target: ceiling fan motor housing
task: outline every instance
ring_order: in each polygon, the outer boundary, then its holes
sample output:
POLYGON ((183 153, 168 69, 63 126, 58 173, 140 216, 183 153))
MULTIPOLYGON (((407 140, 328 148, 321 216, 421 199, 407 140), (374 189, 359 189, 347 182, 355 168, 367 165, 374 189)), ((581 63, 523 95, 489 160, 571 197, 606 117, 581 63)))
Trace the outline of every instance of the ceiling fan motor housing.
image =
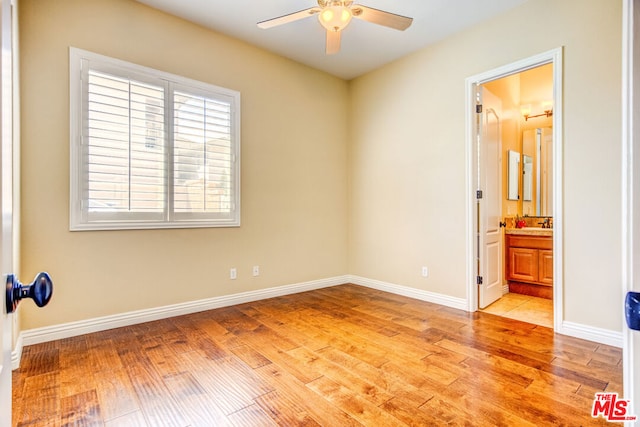
POLYGON ((318 1, 319 5, 322 9, 318 16, 319 21, 323 27, 329 31, 333 31, 337 32, 342 30, 348 25, 352 18, 353 14, 350 8, 352 1, 318 1))

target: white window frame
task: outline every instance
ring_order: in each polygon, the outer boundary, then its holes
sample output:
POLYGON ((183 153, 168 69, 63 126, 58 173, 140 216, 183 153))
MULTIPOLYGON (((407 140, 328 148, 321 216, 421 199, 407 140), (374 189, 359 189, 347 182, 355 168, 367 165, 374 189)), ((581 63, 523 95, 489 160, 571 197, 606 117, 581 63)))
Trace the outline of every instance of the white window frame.
POLYGON ((146 67, 71 47, 70 52, 70 231, 97 230, 184 228, 213 227, 240 227, 240 96, 239 92, 205 83, 146 67), (83 128, 88 109, 82 77, 87 72, 86 67, 124 77, 134 78, 142 82, 152 82, 165 88, 165 186, 165 200, 164 211, 159 214, 139 214, 128 212, 113 213, 105 215, 90 215, 88 208, 88 195, 83 177, 87 176, 84 156, 83 137, 86 132, 83 128), (173 213, 173 191, 168 188, 173 185, 172 167, 173 157, 173 106, 173 92, 170 87, 188 91, 194 95, 204 95, 219 99, 223 99, 231 105, 231 196, 233 200, 230 213, 226 215, 201 213, 173 213))

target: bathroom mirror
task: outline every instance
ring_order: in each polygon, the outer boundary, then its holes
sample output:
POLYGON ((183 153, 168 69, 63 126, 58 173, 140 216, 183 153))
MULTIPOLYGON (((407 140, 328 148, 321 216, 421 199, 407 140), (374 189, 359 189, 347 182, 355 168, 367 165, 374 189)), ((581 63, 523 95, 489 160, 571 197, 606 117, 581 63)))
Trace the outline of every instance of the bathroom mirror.
POLYGON ((522 214, 533 216, 553 216, 553 181, 552 177, 553 169, 552 153, 553 149, 553 133, 551 127, 525 129, 522 134, 523 172, 523 191, 522 214))
POLYGON ((507 188, 508 200, 519 200, 519 173, 520 153, 512 150, 508 150, 508 184, 507 188))
POLYGON ((532 201, 532 195, 533 173, 533 159, 531 156, 523 154, 523 201, 532 201))

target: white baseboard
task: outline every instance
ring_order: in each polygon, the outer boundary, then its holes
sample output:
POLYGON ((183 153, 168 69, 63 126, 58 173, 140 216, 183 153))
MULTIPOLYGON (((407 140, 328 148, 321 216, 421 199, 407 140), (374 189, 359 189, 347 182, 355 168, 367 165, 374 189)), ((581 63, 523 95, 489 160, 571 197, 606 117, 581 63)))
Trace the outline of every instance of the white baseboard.
MULTIPOLYGON (((23 346, 31 345, 121 327, 244 303, 350 283, 441 305, 452 308, 468 311, 468 303, 466 299, 453 297, 441 294, 353 275, 346 275, 324 279, 211 298, 155 308, 147 309, 56 325, 22 331, 19 335, 11 357, 12 370, 19 367, 23 346)), ((622 347, 623 333, 563 321, 561 331, 555 331, 558 333, 613 346, 622 347)))
POLYGON ((19 366, 22 347, 36 344, 121 327, 167 318, 255 301, 348 283, 349 276, 336 277, 246 292, 160 307, 129 312, 113 315, 22 331, 19 336, 16 348, 12 353, 12 366, 14 370, 19 366))
POLYGON ((19 334, 15 346, 14 350, 11 353, 11 362, 12 370, 15 370, 19 368, 22 354, 23 344, 23 338, 22 334, 19 334))
MULTIPOLYGON (((466 299, 454 297, 408 287, 365 278, 357 276, 349 276, 351 283, 417 299, 442 305, 449 307, 468 311, 468 303, 466 299)), ((564 321, 561 330, 556 330, 557 333, 594 342, 617 347, 622 347, 623 341, 623 336, 621 332, 564 321)), ((508 285, 506 289, 508 294, 508 285)))
POLYGON ((349 276, 351 283, 362 286, 412 298, 445 306, 466 311, 468 308, 468 303, 466 299, 453 297, 437 293, 421 290, 414 288, 362 277, 358 276, 349 276))
POLYGON ((566 321, 562 321, 561 330, 556 330, 557 333, 599 343, 622 348, 623 346, 623 336, 622 332, 599 328, 566 321))
POLYGON ((465 310, 466 306, 466 300, 398 285, 383 282, 356 276, 345 275, 341 276, 296 284, 282 286, 188 302, 155 308, 140 310, 45 327, 25 330, 20 333, 14 350, 12 354, 12 369, 19 367, 23 346, 27 346, 81 335, 121 327, 188 314, 260 300, 317 289, 351 283, 450 307, 465 310))

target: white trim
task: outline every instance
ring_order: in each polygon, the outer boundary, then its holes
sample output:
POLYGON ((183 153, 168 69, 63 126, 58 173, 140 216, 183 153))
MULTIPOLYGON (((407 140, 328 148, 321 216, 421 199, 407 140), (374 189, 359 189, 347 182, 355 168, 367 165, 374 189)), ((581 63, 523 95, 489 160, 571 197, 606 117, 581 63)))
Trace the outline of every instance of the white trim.
POLYGON ((465 157, 465 164, 466 183, 465 190, 467 195, 465 213, 466 220, 465 225, 466 247, 465 246, 466 271, 465 278, 466 276, 467 289, 466 293, 467 305, 466 310, 470 312, 475 312, 478 308, 478 295, 476 282, 477 278, 475 258, 475 241, 476 225, 474 204, 476 201, 473 195, 475 190, 474 185, 474 173, 475 169, 474 164, 477 160, 477 154, 474 148, 475 135, 474 128, 474 114, 471 107, 475 104, 475 82, 471 81, 468 78, 465 82, 465 122, 466 134, 465 157))
MULTIPOLYGON (((467 311, 467 300, 463 298, 458 298, 404 286, 381 281, 357 276, 349 276, 349 282, 358 285, 387 292, 437 304, 456 309, 467 311)), ((617 331, 608 330, 570 322, 563 322, 561 327, 563 336, 565 335, 590 341, 622 348, 622 334, 617 331)))
POLYGON ((154 308, 141 310, 33 329, 22 331, 19 336, 16 347, 12 353, 12 368, 16 370, 19 366, 23 347, 40 343, 121 327, 198 312, 281 296, 350 283, 462 310, 466 310, 466 300, 404 286, 356 276, 347 275, 295 284, 288 285, 224 296, 154 308))
POLYGON ((551 52, 553 67, 553 96, 554 100, 553 131, 553 225, 554 229, 553 243, 554 259, 553 263, 554 273, 553 298, 554 320, 554 330, 560 330, 564 317, 564 198, 564 177, 563 170, 564 162, 563 158, 564 146, 563 136, 564 132, 564 124, 563 113, 564 109, 563 94, 563 51, 561 47, 551 52))
MULTIPOLYGON (((348 282, 348 275, 264 289, 170 305, 156 308, 146 309, 90 319, 22 331, 19 341, 21 347, 96 332, 167 318, 234 305, 322 288, 340 285, 348 282)), ((17 356, 21 355, 21 348, 15 350, 17 356)))
MULTIPOLYGON (((160 307, 135 311, 22 331, 19 336, 11 357, 12 370, 19 369, 23 347, 27 346, 81 335, 121 327, 234 305, 350 283, 460 310, 467 311, 467 299, 455 297, 382 281, 351 275, 346 275, 330 278, 217 297, 160 307)), ((563 324, 564 334, 587 340, 620 347, 622 342, 622 333, 566 322, 563 324)))
POLYGON ((448 307, 467 311, 467 301, 463 298, 458 298, 442 294, 422 290, 405 286, 357 276, 350 276, 350 283, 399 295, 441 305, 448 307))
POLYGON ((23 347, 24 347, 22 334, 19 334, 16 342, 15 347, 11 354, 11 362, 12 370, 15 370, 19 368, 22 354, 23 347))
POLYGON ((240 92, 214 85, 76 48, 69 47, 70 125, 70 205, 69 231, 144 229, 194 228, 211 227, 239 227, 241 222, 240 204, 241 200, 240 166, 241 146, 241 103, 240 92), (165 172, 162 186, 158 184, 164 196, 162 210, 157 212, 89 212, 89 197, 86 185, 89 163, 86 145, 90 143, 87 135, 89 99, 88 92, 90 71, 108 73, 123 79, 151 84, 164 92, 164 150, 162 163, 165 172), (178 91, 184 92, 191 96, 210 99, 228 104, 230 109, 229 117, 230 157, 228 162, 231 200, 230 212, 213 213, 207 212, 177 212, 173 205, 173 199, 176 190, 172 177, 175 160, 173 155, 174 141, 174 117, 173 94, 178 91))
MULTIPOLYGON (((634 109, 634 89, 634 63, 639 59, 634 56, 635 49, 634 45, 635 33, 639 31, 635 24, 635 16, 637 12, 634 7, 634 0, 623 0, 622 30, 622 153, 621 163, 622 175, 622 213, 621 217, 622 247, 622 258, 621 273, 623 298, 634 289, 634 268, 633 264, 634 256, 633 249, 634 239, 638 237, 638 232, 634 230, 634 192, 639 191, 633 187, 634 159, 634 125, 633 121, 634 109)), ((622 334, 623 344, 622 360, 623 370, 623 394, 625 399, 629 400, 629 414, 636 414, 640 405, 636 401, 636 389, 638 385, 634 383, 635 374, 634 359, 634 342, 633 331, 626 326, 625 311, 623 308, 622 313, 623 330, 622 334)), ((631 421, 624 424, 631 427, 631 421)))
POLYGON ((474 172, 475 168, 474 163, 477 159, 475 154, 474 145, 475 140, 473 110, 475 106, 474 90, 475 86, 549 63, 553 63, 553 82, 554 86, 553 97, 554 108, 553 123, 553 136, 554 140, 553 157, 554 229, 554 285, 553 289, 554 313, 554 330, 558 331, 562 330, 562 320, 564 316, 563 291, 563 176, 562 168, 563 164, 562 154, 563 150, 563 89, 562 85, 563 67, 562 59, 564 50, 560 47, 555 49, 469 77, 465 80, 466 98, 465 110, 466 142, 465 156, 466 164, 466 189, 467 193, 466 214, 466 251, 467 310, 473 312, 478 311, 478 291, 476 282, 474 238, 476 234, 474 172))
POLYGON ((566 321, 562 323, 562 332, 557 332, 564 335, 612 346, 619 347, 623 347, 623 335, 621 332, 598 328, 566 321))

